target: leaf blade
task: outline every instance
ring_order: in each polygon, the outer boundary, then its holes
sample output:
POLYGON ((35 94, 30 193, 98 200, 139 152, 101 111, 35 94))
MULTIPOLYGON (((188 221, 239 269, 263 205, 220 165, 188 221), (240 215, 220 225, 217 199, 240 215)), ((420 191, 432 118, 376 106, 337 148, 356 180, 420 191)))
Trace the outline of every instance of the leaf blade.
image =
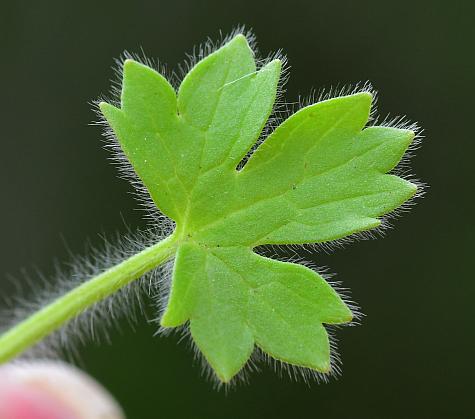
POLYGON ((319 274, 301 265, 276 261, 257 255, 252 248, 265 244, 297 244, 326 242, 378 227, 382 217, 412 197, 418 189, 412 183, 388 173, 398 164, 415 136, 411 131, 387 127, 367 126, 373 97, 365 92, 328 100, 303 108, 285 121, 258 147, 241 170, 236 170, 237 165, 256 142, 272 110, 281 70, 280 60, 274 60, 257 70, 253 54, 243 35, 238 36, 196 64, 186 76, 176 94, 165 79, 152 70, 136 63, 126 63, 121 110, 105 104, 100 107, 119 138, 122 147, 159 208, 177 223, 175 234, 180 236, 167 307, 161 318, 162 327, 176 327, 189 323, 191 334, 198 347, 221 381, 227 382, 242 369, 256 345, 277 359, 326 373, 330 371, 330 346, 324 324, 343 324, 352 321, 352 311, 319 274), (153 139, 151 148, 144 143, 153 139))

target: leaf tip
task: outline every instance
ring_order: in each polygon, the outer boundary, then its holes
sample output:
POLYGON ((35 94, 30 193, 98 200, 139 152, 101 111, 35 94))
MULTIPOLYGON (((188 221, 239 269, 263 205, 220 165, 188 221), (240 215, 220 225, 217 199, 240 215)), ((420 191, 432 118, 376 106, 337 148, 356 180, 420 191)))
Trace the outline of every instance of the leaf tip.
POLYGON ((124 61, 123 65, 123 69, 124 75, 129 71, 135 69, 135 68, 143 66, 143 65, 136 61, 130 58, 128 58, 124 61))
POLYGON ((221 363, 220 365, 216 365, 216 363, 211 364, 209 360, 207 360, 213 371, 217 379, 223 384, 227 384, 231 383, 233 379, 237 376, 242 369, 243 365, 241 365, 237 368, 236 366, 228 365, 221 363))
POLYGON ((346 324, 350 323, 354 320, 355 316, 354 314, 346 304, 345 305, 345 311, 341 318, 341 320, 342 324, 346 324))
POLYGON ((360 92, 353 95, 354 98, 357 99, 366 104, 371 105, 371 104, 373 100, 373 95, 371 92, 367 91, 362 91, 364 92, 360 92))
POLYGON ((247 39, 245 35, 241 33, 240 33, 236 35, 235 36, 230 42, 231 43, 245 43, 247 46, 248 42, 247 39))
POLYGON ((252 56, 254 53, 245 35, 241 33, 240 33, 236 35, 224 46, 227 47, 231 47, 239 49, 247 50, 252 56))
POLYGON ((327 356, 323 357, 317 357, 312 360, 309 364, 305 365, 302 366, 305 368, 309 368, 318 372, 318 373, 327 374, 331 373, 332 369, 330 352, 329 354, 328 352, 327 356))
POLYGON ((104 114, 104 109, 106 109, 109 104, 107 102, 103 101, 102 101, 98 103, 98 106, 102 113, 103 112, 104 114))
POLYGON ((322 363, 318 369, 318 371, 324 374, 327 374, 331 372, 331 362, 330 358, 328 358, 322 363))
POLYGON ((99 105, 99 109, 106 118, 108 118, 108 116, 110 116, 115 112, 119 110, 114 106, 109 103, 105 102, 99 102, 98 107, 99 105))
POLYGON ((412 198, 417 193, 419 188, 417 184, 410 182, 408 182, 408 188, 410 192, 412 198))
POLYGON ((181 326, 182 322, 178 322, 175 320, 174 322, 173 316, 171 316, 167 310, 160 319, 160 326, 165 328, 181 326))
POLYGON ((119 109, 107 102, 103 101, 100 101, 98 105, 99 109, 106 119, 109 120, 115 116, 113 115, 115 115, 120 112, 120 109, 119 109))
POLYGON ((282 60, 278 58, 275 58, 267 64, 267 66, 274 67, 278 68, 280 70, 282 66, 282 60))
POLYGON ((416 136, 416 132, 410 129, 399 128, 403 133, 405 137, 407 146, 408 146, 412 143, 416 136))
POLYGON ((229 384, 235 375, 228 372, 215 370, 215 373, 220 382, 224 384, 229 384))
POLYGON ((127 58, 123 64, 123 74, 124 78, 134 76, 140 74, 148 74, 155 73, 154 69, 140 62, 130 58, 127 58))
POLYGON ((127 58, 126 60, 125 58, 123 65, 124 67, 132 65, 137 62, 135 60, 131 58, 127 58))

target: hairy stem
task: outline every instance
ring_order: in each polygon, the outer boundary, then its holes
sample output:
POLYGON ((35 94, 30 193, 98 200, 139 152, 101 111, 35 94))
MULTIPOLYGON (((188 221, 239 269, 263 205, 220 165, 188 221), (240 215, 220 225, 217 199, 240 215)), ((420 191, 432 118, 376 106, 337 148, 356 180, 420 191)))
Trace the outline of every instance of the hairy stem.
POLYGON ((43 338, 58 329, 65 323, 80 314, 93 304, 109 296, 118 290, 169 259, 175 252, 178 239, 174 234, 154 245, 151 246, 85 282, 52 302, 0 336, 0 364, 8 361, 35 344, 43 338))

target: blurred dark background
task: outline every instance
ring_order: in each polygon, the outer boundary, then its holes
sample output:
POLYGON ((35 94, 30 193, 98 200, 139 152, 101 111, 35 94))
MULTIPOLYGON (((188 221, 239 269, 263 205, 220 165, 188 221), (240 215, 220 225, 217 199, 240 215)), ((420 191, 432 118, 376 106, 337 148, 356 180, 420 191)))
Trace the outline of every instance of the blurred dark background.
POLYGON ((175 67, 195 45, 241 24, 254 28, 262 54, 282 48, 292 68, 285 99, 294 101, 314 88, 370 80, 380 93, 379 113, 404 114, 422 125, 426 139, 412 162, 415 174, 430 185, 427 196, 408 214, 397 220, 385 239, 355 243, 331 254, 314 254, 314 262, 331 267, 366 314, 361 326, 339 330, 340 352, 344 363, 343 376, 324 385, 308 385, 280 378, 267 368, 251 377, 251 383, 228 392, 217 392, 202 377, 185 343, 178 343, 176 338, 153 337, 155 326, 144 322, 134 331, 125 324, 121 332, 113 333, 112 345, 92 343, 82 350, 83 367, 112 391, 131 418, 344 418, 473 418, 474 368, 473 192, 474 135, 473 130, 475 11, 473 1, 257 1, 82 1, 2 2, 0 17, 0 112, 1 134, 0 171, 0 293, 10 295, 14 288, 5 278, 36 266, 47 274, 53 271, 53 261, 69 259, 64 241, 74 253, 83 253, 85 241, 100 242, 98 234, 125 230, 123 219, 134 229, 146 225, 125 181, 118 179, 116 169, 107 161, 108 153, 102 148, 100 128, 87 125, 96 119, 89 102, 109 90, 113 60, 124 50, 141 51, 175 67))

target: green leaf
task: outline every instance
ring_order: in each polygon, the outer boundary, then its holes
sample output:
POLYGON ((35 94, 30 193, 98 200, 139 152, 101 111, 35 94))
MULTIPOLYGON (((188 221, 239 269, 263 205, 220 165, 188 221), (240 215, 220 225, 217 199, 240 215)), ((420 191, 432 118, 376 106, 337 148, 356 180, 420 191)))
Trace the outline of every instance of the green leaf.
POLYGON ((281 69, 281 62, 275 59, 257 70, 253 54, 244 36, 239 35, 199 62, 185 77, 178 92, 157 72, 132 60, 125 61, 120 109, 102 102, 101 110, 116 134, 121 147, 160 210, 177 223, 175 233, 179 238, 169 301, 160 323, 165 327, 177 327, 189 321, 191 336, 221 381, 228 382, 244 366, 256 345, 276 359, 321 372, 330 371, 330 346, 324 324, 342 324, 352 321, 352 312, 319 274, 301 265, 277 261, 257 255, 252 249, 263 244, 298 244, 327 242, 379 226, 381 217, 399 206, 415 194, 416 185, 387 173, 397 165, 414 137, 412 131, 380 126, 367 127, 372 98, 367 92, 327 100, 304 108, 287 119, 261 144, 241 170, 236 167, 257 141, 273 108, 281 69))

